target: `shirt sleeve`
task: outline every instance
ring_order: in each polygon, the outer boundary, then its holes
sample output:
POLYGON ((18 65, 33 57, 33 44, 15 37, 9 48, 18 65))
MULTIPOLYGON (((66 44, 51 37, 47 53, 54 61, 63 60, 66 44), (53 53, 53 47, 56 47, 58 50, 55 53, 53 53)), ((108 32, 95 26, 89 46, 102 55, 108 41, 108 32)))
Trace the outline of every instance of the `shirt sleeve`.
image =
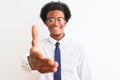
POLYGON ((78 70, 78 74, 80 78, 80 80, 91 80, 91 72, 90 67, 88 61, 88 57, 85 53, 85 50, 83 49, 80 50, 81 54, 79 60, 78 70))
MULTIPOLYGON (((36 70, 32 70, 29 64, 27 56, 28 58, 29 54, 25 54, 22 59, 22 63, 21 66, 24 71, 30 73, 36 73, 38 71, 36 70)), ((49 80, 50 78, 49 74, 47 73, 45 74, 39 73, 39 80, 49 80)))
POLYGON ((27 56, 28 58, 29 54, 25 54, 22 59, 22 62, 21 67, 22 67, 24 71, 29 72, 33 72, 33 70, 31 70, 31 68, 29 64, 27 56))

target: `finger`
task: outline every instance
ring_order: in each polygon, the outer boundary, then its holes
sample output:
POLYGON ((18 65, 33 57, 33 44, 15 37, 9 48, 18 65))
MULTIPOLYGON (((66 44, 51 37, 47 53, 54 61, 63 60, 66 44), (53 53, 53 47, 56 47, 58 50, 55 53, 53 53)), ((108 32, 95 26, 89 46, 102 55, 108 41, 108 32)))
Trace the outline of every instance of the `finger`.
POLYGON ((53 65, 54 67, 58 67, 58 65, 59 67, 58 62, 55 61, 53 65))
POLYGON ((32 46, 35 47, 40 47, 38 46, 39 44, 38 31, 36 25, 32 25, 32 46))
POLYGON ((48 64, 44 61, 39 59, 33 58, 32 61, 36 66, 46 65, 50 65, 48 64))
POLYGON ((45 73, 52 72, 56 72, 57 71, 57 67, 56 67, 45 65, 41 66, 40 66, 36 68, 40 73, 45 73))
POLYGON ((44 58, 43 61, 47 63, 46 64, 50 65, 54 65, 54 60, 50 58, 44 58))
POLYGON ((39 66, 42 65, 55 66, 57 65, 53 65, 56 63, 50 58, 46 58, 40 59, 42 58, 36 58, 35 55, 32 59, 33 62, 39 66))

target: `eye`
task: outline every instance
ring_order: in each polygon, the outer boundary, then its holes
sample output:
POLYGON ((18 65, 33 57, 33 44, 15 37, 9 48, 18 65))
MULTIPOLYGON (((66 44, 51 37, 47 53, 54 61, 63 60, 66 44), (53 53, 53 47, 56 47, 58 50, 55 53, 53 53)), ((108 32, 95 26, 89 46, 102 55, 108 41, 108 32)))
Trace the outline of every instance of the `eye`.
POLYGON ((64 22, 65 19, 63 17, 59 17, 58 20, 60 22, 64 22))
POLYGON ((55 22, 55 19, 53 18, 48 18, 48 20, 47 18, 48 22, 53 23, 55 22))

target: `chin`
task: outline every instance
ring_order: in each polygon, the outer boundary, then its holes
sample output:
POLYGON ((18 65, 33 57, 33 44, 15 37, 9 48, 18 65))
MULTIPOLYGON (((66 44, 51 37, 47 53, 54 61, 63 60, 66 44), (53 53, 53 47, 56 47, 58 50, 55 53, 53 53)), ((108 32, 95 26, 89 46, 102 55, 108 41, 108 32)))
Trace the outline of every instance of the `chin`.
POLYGON ((55 33, 55 31, 51 34, 56 35, 58 35, 62 33, 57 31, 55 33))
POLYGON ((61 34, 59 33, 55 33, 51 35, 55 36, 59 36, 61 34))

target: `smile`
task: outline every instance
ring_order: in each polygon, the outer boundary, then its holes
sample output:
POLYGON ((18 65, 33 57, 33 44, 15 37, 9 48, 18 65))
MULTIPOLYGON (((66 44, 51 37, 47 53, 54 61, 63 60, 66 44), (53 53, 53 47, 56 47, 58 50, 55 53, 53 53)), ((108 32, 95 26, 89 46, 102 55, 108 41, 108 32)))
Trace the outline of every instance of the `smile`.
POLYGON ((58 27, 54 27, 53 29, 57 30, 61 28, 58 27))

